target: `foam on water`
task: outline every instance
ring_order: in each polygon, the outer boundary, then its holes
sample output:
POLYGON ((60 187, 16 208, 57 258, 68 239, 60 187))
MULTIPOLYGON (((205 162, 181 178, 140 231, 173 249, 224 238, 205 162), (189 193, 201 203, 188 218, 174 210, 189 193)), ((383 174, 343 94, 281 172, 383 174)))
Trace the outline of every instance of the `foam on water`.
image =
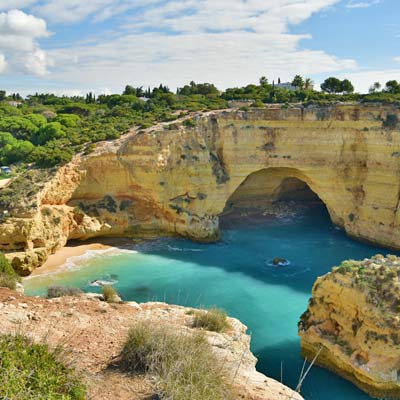
MULTIPOLYGON (((131 250, 121 249, 89 252, 83 256, 71 258, 61 271, 47 276, 38 276, 25 280, 26 292, 30 294, 45 294, 47 285, 54 284, 74 285, 86 291, 101 291, 100 287, 88 286, 95 280, 117 280, 115 286, 124 300, 143 301, 155 300, 195 307, 218 305, 247 325, 252 336, 252 350, 259 360, 258 369, 268 375, 280 380, 283 364, 283 383, 295 388, 303 364, 297 332, 297 323, 301 314, 305 311, 313 283, 317 277, 324 274, 345 258, 363 259, 384 250, 353 241, 345 236, 344 232, 333 227, 325 209, 315 208, 308 212, 286 219, 268 219, 267 223, 254 219, 226 227, 221 241, 214 244, 201 244, 182 239, 161 239, 133 245, 131 250), (271 265, 270 261, 278 256, 290 261, 289 265, 279 267, 271 265)), ((366 400, 370 398, 350 383, 325 370, 314 367, 303 385, 302 393, 307 400, 366 400)))

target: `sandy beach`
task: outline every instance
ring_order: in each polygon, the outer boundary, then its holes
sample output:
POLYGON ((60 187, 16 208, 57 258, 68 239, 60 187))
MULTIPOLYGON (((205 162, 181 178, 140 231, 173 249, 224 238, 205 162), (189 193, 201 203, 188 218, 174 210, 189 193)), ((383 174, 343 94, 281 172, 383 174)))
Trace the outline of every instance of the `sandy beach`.
POLYGON ((70 257, 79 256, 84 255, 87 251, 100 250, 105 250, 114 246, 101 243, 89 243, 91 244, 73 245, 68 245, 58 251, 54 254, 49 256, 49 257, 45 264, 41 267, 34 270, 31 276, 35 276, 55 272, 61 265, 65 264, 70 257))

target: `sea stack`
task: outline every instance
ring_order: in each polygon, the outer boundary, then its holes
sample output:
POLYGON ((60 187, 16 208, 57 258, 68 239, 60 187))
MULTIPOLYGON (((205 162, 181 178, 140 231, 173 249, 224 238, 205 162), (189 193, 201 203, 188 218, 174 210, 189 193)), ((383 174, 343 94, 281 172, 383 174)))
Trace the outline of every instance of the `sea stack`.
POLYGON ((316 363, 344 377, 372 396, 380 398, 400 399, 400 257, 376 255, 370 259, 359 261, 345 261, 329 273, 317 279, 314 285, 308 308, 299 321, 299 331, 303 356, 310 360, 318 354, 316 363))

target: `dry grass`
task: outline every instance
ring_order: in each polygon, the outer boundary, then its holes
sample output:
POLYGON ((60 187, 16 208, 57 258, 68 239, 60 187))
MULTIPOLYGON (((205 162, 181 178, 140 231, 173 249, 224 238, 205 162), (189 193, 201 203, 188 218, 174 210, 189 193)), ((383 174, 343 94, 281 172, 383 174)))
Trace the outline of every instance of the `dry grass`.
POLYGON ((118 298, 119 300, 119 295, 112 285, 106 285, 102 286, 102 294, 106 302, 116 302, 118 298))
POLYGON ((226 379, 223 366, 213 352, 211 346, 207 341, 204 334, 197 332, 193 334, 176 333, 171 329, 159 326, 154 326, 154 323, 142 322, 131 328, 120 358, 123 368, 133 373, 144 373, 156 378, 159 397, 177 400, 233 400, 232 390, 226 379))
POLYGON ((195 315, 193 323, 193 327, 203 328, 210 331, 219 332, 224 332, 229 328, 229 324, 227 319, 227 315, 225 311, 217 308, 212 308, 206 311, 197 311, 193 314, 195 315))

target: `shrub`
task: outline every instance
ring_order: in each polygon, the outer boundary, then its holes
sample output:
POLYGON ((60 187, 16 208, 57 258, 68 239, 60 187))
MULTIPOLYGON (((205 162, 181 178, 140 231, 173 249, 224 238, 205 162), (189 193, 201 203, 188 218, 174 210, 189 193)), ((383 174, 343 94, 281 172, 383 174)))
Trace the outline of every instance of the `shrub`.
POLYGON ((20 335, 5 335, 0 337, 0 398, 11 400, 36 400, 41 399, 64 400, 84 400, 86 392, 85 387, 73 369, 69 368, 61 361, 62 355, 61 349, 57 349, 53 351, 49 350, 48 346, 44 344, 34 344, 31 340, 24 336, 20 335))
POLYGON ((52 285, 47 288, 47 298, 54 298, 66 296, 76 296, 82 293, 83 292, 79 289, 74 287, 60 286, 56 285, 52 285))
POLYGON ((217 308, 212 308, 207 311, 199 311, 195 312, 195 315, 193 323, 193 327, 198 327, 203 328, 210 331, 221 332, 225 331, 229 328, 229 324, 227 320, 227 315, 225 311, 217 308))
POLYGON ((106 285, 102 286, 102 294, 104 298, 105 301, 110 302, 119 302, 120 298, 117 292, 112 285, 106 285))
POLYGON ((19 280, 19 277, 3 253, 0 253, 0 287, 6 287, 10 289, 15 290, 16 289, 16 285, 19 280))
POLYGON ((154 325, 147 321, 138 324, 131 328, 120 358, 122 367, 126 370, 136 373, 146 373, 156 378, 159 389, 159 396, 176 400, 227 400, 233 398, 230 386, 226 380, 221 363, 213 352, 203 333, 187 334, 180 334, 170 329, 154 325))

